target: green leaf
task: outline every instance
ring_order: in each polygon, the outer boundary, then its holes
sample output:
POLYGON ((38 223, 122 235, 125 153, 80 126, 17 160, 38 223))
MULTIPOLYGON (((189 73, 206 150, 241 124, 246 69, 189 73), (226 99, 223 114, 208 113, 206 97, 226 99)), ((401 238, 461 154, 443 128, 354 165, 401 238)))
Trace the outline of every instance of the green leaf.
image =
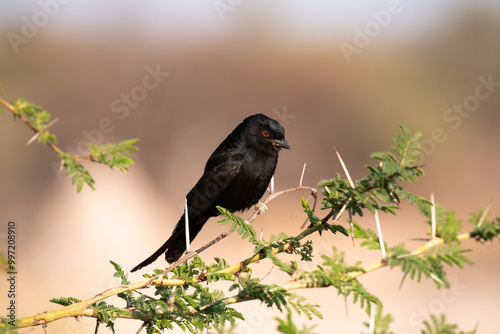
POLYGON ((72 184, 77 186, 77 192, 80 192, 83 188, 84 185, 88 185, 92 190, 95 190, 95 181, 87 170, 74 158, 68 153, 62 153, 59 155, 62 161, 61 163, 66 170, 68 176, 72 176, 72 184))
POLYGON ((72 304, 81 302, 81 300, 76 298, 71 297, 65 298, 67 297, 64 297, 60 298, 53 298, 49 300, 52 303, 58 304, 64 306, 68 306, 72 304))
MULTIPOLYGON (((452 324, 447 323, 445 314, 441 314, 439 317, 432 314, 430 320, 424 320, 423 325, 424 323, 424 329, 421 330, 421 334, 453 334, 457 333, 458 329, 458 325, 452 324)), ((474 334, 475 330, 466 333, 474 334)), ((464 331, 460 331, 461 334, 466 334, 464 331)))
POLYGON ((131 151, 138 151, 138 148, 134 144, 138 142, 138 139, 130 139, 119 142, 118 144, 110 143, 102 145, 98 145, 91 143, 88 144, 90 156, 95 161, 107 165, 111 167, 116 167, 119 171, 124 172, 128 172, 127 166, 128 166, 134 163, 134 160, 130 157, 131 151))
POLYGON ((224 208, 217 206, 216 208, 229 220, 234 223, 233 224, 229 230, 234 231, 237 227, 239 234, 243 237, 241 238, 245 239, 250 236, 251 236, 250 240, 251 242, 255 240, 257 234, 256 233, 252 226, 243 219, 233 214, 224 208))
POLYGON ((302 206, 310 221, 312 226, 313 226, 321 222, 321 219, 318 218, 310 208, 308 203, 306 199, 302 197, 301 198, 301 202, 302 206))

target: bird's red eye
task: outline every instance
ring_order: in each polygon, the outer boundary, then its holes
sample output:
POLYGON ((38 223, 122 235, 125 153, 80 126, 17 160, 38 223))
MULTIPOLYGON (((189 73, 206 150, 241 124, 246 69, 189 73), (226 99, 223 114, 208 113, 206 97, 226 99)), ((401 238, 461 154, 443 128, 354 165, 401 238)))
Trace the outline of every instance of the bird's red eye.
POLYGON ((265 137, 269 137, 270 134, 269 133, 267 130, 263 130, 262 133, 263 136, 265 137))

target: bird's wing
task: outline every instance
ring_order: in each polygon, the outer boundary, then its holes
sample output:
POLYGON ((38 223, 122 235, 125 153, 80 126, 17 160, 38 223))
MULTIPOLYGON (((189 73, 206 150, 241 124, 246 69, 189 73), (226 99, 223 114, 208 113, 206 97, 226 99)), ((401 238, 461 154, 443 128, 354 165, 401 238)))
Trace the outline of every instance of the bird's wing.
POLYGON ((221 154, 216 154, 212 155, 207 163, 204 173, 200 179, 187 196, 189 211, 188 213, 190 217, 196 217, 200 215, 209 216, 213 216, 217 214, 214 204, 218 198, 229 186, 240 172, 243 160, 242 154, 230 154, 226 151, 221 154))

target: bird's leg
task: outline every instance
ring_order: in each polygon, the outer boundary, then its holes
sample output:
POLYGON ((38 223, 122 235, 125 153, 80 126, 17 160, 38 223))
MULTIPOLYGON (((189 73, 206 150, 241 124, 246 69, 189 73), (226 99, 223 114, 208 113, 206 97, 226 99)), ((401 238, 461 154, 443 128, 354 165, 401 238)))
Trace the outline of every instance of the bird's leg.
POLYGON ((255 204, 255 207, 258 212, 257 212, 259 215, 265 213, 268 209, 267 205, 266 204, 262 202, 257 202, 259 203, 255 204))

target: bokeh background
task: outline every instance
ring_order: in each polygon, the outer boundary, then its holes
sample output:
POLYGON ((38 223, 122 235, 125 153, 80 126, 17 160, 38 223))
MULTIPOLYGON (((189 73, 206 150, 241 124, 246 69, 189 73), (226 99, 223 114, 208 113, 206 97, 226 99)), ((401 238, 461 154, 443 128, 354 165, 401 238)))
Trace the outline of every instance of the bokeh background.
MULTIPOLYGON (((33 132, 6 112, 0 117, 0 219, 4 246, 7 221, 16 220, 18 235, 18 317, 58 308, 48 301, 53 297, 71 296, 84 299, 119 283, 108 260, 115 260, 129 270, 164 242, 182 212, 184 196, 197 181, 211 152, 244 117, 259 111, 282 122, 293 151, 282 153, 276 174, 277 190, 297 186, 303 163, 308 163, 303 184, 313 186, 322 178, 329 178, 342 171, 334 152, 338 148, 354 179, 363 177, 372 152, 389 149, 400 124, 423 132, 425 176, 412 190, 426 198, 434 191, 438 203, 457 212, 467 232, 469 215, 493 200, 491 216, 499 216, 499 156, 500 52, 500 4, 496 1, 281 1, 277 2, 253 1, 30 1, 0 0, 0 81, 5 91, 0 96, 11 102, 21 96, 42 106, 61 120, 51 128, 63 149, 79 152, 88 140, 100 143, 140 137, 140 152, 134 154, 136 161, 126 176, 99 165, 87 165, 95 177, 97 190, 85 189, 79 195, 66 177, 57 173, 58 161, 54 152, 35 143, 25 146, 33 132), (488 97, 461 115, 448 109, 465 102, 472 103, 481 80, 492 81, 488 97), (153 81, 150 72, 159 73, 153 81)), ((482 245, 466 240, 474 266, 449 269, 450 291, 438 290, 430 279, 418 284, 407 279, 400 291, 401 272, 382 269, 360 278, 367 289, 382 299, 386 312, 394 315, 393 332, 417 334, 430 313, 444 313, 463 330, 478 329, 477 333, 492 333, 498 329, 500 266, 498 242, 482 245)), ((321 306, 324 320, 293 316, 301 324, 316 325, 316 333, 362 333, 368 316, 348 299, 346 316, 344 299, 333 289, 296 291, 321 306)), ((254 223, 266 236, 281 231, 296 235, 305 217, 301 213, 291 219, 305 193, 292 193, 271 202, 268 212, 254 223)), ((399 216, 381 215, 385 239, 392 244, 404 242, 412 249, 423 244, 410 238, 426 237, 427 229, 416 209, 403 203, 399 216)), ((350 239, 340 236, 314 236, 317 265, 321 254, 330 254, 332 243, 345 253, 350 264, 360 259, 365 266, 379 259, 380 254, 352 246, 350 239)), ((267 310, 255 301, 235 306, 249 318, 238 325, 240 333, 276 332, 275 312, 267 310)), ((233 264, 250 254, 252 248, 234 235, 201 254, 204 261, 220 255, 233 264)), ((87 333, 94 329, 93 319, 68 319, 49 324, 49 333, 87 333)), ((268 283, 282 283, 287 280, 267 260, 252 268, 268 283)), ((201 246, 227 228, 211 221, 192 245, 201 246)), ((135 333, 141 324, 123 319, 117 322, 117 333, 135 333)), ((373 216, 358 221, 375 230, 373 216)), ((7 300, 2 278, 1 306, 7 300)), ((42 327, 20 332, 43 333, 42 327)), ((129 275, 132 282, 141 279, 140 274, 129 275)), ((160 259, 154 267, 165 266, 160 259)))

